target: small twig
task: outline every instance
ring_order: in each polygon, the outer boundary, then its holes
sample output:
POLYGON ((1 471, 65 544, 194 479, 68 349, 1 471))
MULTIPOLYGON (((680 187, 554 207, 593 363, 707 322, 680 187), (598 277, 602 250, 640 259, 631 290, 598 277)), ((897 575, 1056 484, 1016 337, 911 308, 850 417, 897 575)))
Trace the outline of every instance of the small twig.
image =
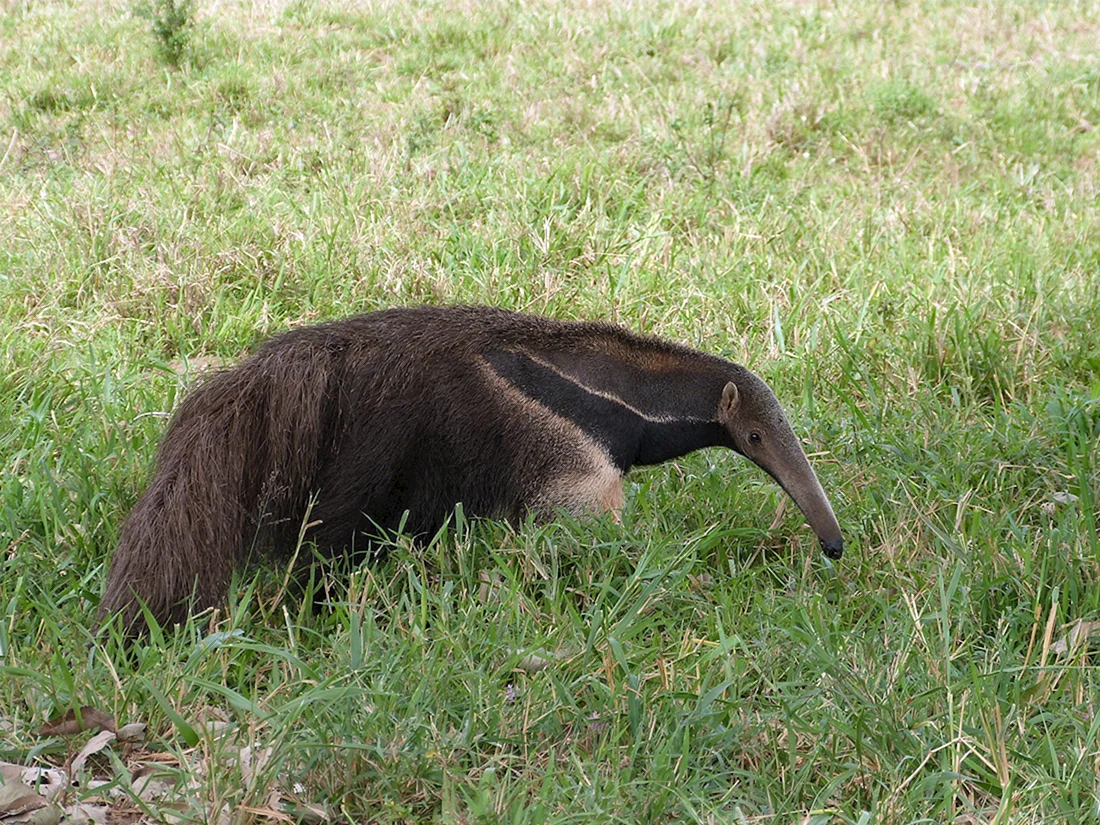
POLYGON ((2 170, 14 146, 18 133, 18 129, 13 129, 12 135, 7 148, 2 158, 0 158, 0 170, 2 170))
POLYGON ((26 528, 20 535, 10 542, 5 551, 5 554, 9 559, 13 557, 14 551, 19 544, 30 534, 30 530, 26 528))

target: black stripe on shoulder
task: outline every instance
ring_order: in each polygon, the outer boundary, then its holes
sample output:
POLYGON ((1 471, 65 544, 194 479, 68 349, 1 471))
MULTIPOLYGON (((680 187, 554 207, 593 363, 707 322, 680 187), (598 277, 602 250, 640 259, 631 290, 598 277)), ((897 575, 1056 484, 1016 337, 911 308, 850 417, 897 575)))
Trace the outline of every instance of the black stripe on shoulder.
POLYGON ((652 465, 676 458, 702 448, 721 445, 730 446, 728 436, 722 425, 716 420, 685 419, 668 421, 648 422, 634 458, 634 465, 652 465))
POLYGON ((634 462, 645 426, 644 419, 624 404, 591 392, 549 367, 520 352, 512 350, 500 350, 487 353, 483 356, 495 372, 528 397, 575 424, 607 452, 616 466, 625 472, 634 462))

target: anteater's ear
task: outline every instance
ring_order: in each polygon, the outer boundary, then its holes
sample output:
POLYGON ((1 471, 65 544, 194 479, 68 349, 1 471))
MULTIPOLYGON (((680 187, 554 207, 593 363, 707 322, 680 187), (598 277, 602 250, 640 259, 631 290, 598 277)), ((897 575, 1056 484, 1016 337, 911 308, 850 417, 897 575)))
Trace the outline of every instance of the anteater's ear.
POLYGON ((729 382, 724 387, 720 403, 720 411, 727 416, 734 414, 738 407, 740 402, 740 397, 738 389, 735 383, 729 382))

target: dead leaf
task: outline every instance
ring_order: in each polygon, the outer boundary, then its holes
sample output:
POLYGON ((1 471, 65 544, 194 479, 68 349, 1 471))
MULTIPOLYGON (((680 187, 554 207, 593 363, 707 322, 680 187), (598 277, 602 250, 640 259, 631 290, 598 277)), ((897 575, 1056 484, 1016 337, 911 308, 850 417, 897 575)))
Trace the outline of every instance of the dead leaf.
POLYGON ((0 819, 0 823, 4 825, 58 825, 61 817, 61 810, 56 806, 48 803, 43 807, 39 808, 26 815, 13 820, 6 819, 0 819))
POLYGON ((175 825, 194 821, 188 816, 189 810, 189 806, 185 803, 171 803, 159 806, 158 811, 160 820, 171 825, 175 825))
POLYGON ((5 816, 15 810, 19 810, 24 803, 23 798, 29 795, 41 798, 27 787, 21 783, 13 782, 6 782, 0 786, 0 817, 5 816))
POLYGON ((304 802, 292 795, 283 795, 277 790, 271 792, 266 801, 267 809, 273 812, 281 819, 302 823, 317 823, 329 821, 329 815, 323 806, 304 802))
POLYGON ((123 726, 117 730, 118 741, 123 742, 134 742, 143 740, 145 731, 147 726, 145 722, 134 722, 123 726))
POLYGON ((72 825, 107 825, 109 808, 104 805, 94 805, 86 803, 77 803, 65 808, 65 814, 67 822, 72 825))
POLYGON ((246 788, 252 788, 256 777, 270 758, 272 750, 270 747, 260 749, 254 752, 251 746, 245 746, 240 751, 238 760, 242 778, 246 788))
POLYGON ((84 767, 89 757, 101 751, 108 745, 116 740, 116 734, 109 730, 103 730, 89 740, 73 760, 70 768, 73 776, 82 778, 84 767))
POLYGON ((291 816, 271 807, 261 807, 242 805, 238 810, 248 814, 268 820, 273 820, 277 822, 291 823, 295 821, 291 816))
POLYGON ((64 789, 68 788, 70 783, 68 774, 59 769, 40 767, 23 767, 20 774, 19 781, 33 789, 40 794, 51 800, 55 799, 64 789))
POLYGON ((1087 621, 1079 619, 1062 627, 1066 633, 1051 645, 1051 651, 1059 655, 1076 652, 1079 646, 1095 636, 1100 636, 1100 621, 1087 621))
POLYGON ((516 665, 516 669, 531 673, 539 672, 549 667, 555 662, 563 658, 561 654, 541 650, 536 652, 525 655, 516 665))
POLYGON ((85 706, 76 711, 70 709, 63 714, 48 721, 43 725, 40 731, 40 736, 66 736, 75 734, 85 730, 101 730, 115 731, 116 723, 113 716, 90 706, 85 706))
POLYGON ((44 798, 20 782, 6 782, 0 786, 0 825, 57 825, 60 819, 60 810, 51 804, 44 798))
POLYGON ((166 798, 174 786, 171 782, 151 773, 134 779, 131 786, 133 794, 145 802, 157 802, 166 798))
POLYGON ((236 729, 236 724, 228 719, 224 712, 218 708, 204 707, 197 712, 194 726, 196 731, 203 729, 211 736, 215 738, 220 738, 236 729))
POLYGON ((480 571, 478 578, 480 582, 478 596, 479 601, 483 604, 492 604, 500 601, 501 582, 501 578, 499 573, 495 571, 491 573, 484 569, 480 571))
POLYGON ((691 574, 687 577, 691 585, 696 591, 705 592, 712 589, 714 582, 713 577, 707 573, 703 573, 699 575, 691 574))

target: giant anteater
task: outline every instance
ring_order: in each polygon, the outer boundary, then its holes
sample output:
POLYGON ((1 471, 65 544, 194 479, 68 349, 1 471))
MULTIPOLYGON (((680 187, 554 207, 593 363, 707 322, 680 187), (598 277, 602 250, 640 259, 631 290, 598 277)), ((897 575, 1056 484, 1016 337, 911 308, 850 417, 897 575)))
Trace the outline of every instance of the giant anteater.
POLYGON ((829 557, 839 558, 844 547, 836 517, 773 393, 761 379, 742 366, 686 347, 600 323, 566 322, 485 307, 457 306, 392 309, 287 332, 266 343, 246 361, 203 382, 180 405, 159 448, 155 475, 123 526, 100 611, 101 621, 120 613, 127 632, 142 632, 141 602, 161 622, 183 621, 189 611, 222 603, 233 571, 245 564, 254 548, 286 557, 294 551, 306 510, 312 522, 304 537, 324 552, 338 552, 400 528, 413 535, 437 532, 460 501, 468 515, 516 519, 551 516, 558 507, 573 513, 619 510, 623 503, 622 479, 631 466, 659 463, 707 446, 726 446, 746 456, 772 475, 800 507, 829 557))

